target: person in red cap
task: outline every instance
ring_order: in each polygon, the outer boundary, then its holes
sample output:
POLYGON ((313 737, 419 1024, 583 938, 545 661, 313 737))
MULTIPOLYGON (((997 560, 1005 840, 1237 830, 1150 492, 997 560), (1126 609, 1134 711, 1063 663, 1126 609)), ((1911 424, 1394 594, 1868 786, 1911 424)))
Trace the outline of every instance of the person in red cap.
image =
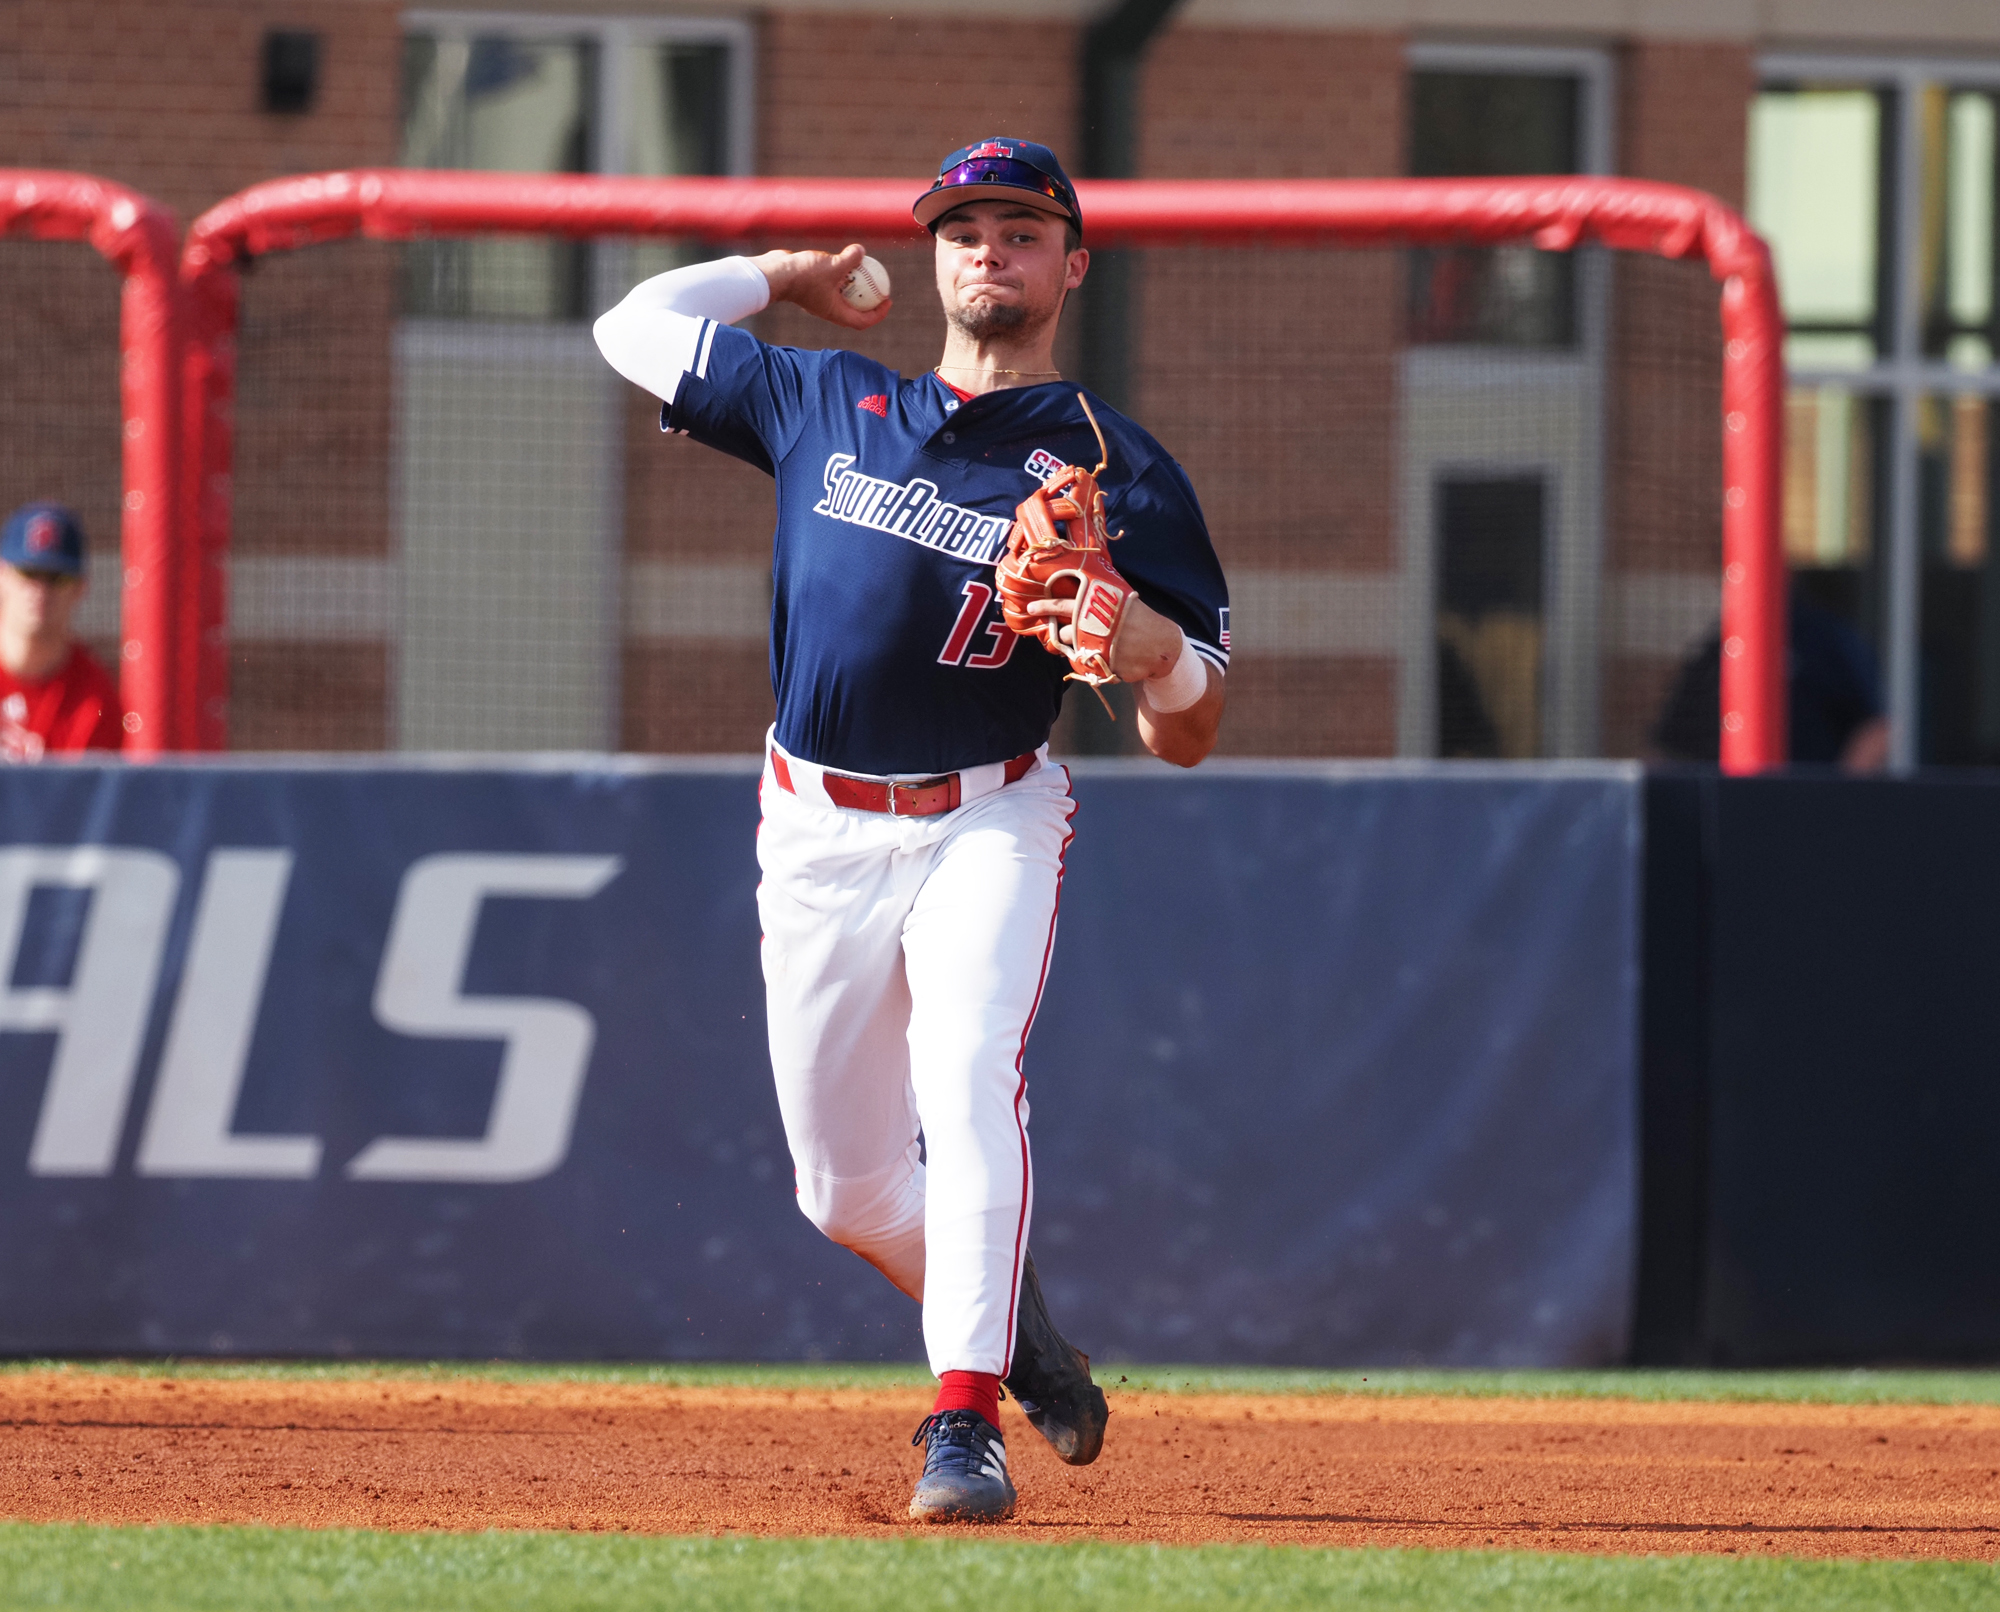
POLYGON ((74 514, 58 504, 39 502, 18 508, 0 529, 0 758, 8 762, 35 761, 50 753, 120 749, 124 735, 123 714, 114 680, 74 635, 73 620, 87 587, 84 533, 74 514))

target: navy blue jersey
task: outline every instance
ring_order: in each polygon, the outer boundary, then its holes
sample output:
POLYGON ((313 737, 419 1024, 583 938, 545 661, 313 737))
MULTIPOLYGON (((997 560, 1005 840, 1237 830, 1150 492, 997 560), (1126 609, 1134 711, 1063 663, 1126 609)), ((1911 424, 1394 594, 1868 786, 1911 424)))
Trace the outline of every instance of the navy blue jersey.
MULTIPOLYGON (((777 704, 776 739, 788 752, 839 771, 930 775, 1005 760, 1043 744, 1059 711, 1068 663, 1004 626, 993 577, 1017 506, 1056 464, 1095 465, 1099 450, 1073 386, 1055 383, 991 393, 964 402, 933 372, 912 380, 850 351, 776 348, 734 328, 704 321, 694 369, 684 376, 661 424, 772 473, 778 485, 770 662, 777 704)), ((1228 653, 1226 584, 1187 477, 1150 435, 1092 397, 1110 452, 1103 477, 1116 565, 1149 606, 1181 625, 1195 651, 1221 670, 1228 653)))

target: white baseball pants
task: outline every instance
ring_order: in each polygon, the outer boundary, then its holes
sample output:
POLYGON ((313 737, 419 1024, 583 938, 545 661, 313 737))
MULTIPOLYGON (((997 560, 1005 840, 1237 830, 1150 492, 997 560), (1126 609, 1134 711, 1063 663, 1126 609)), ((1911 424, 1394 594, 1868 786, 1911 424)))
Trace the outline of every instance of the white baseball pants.
POLYGON ((1024 777, 938 816, 911 818, 832 807, 815 785, 818 770, 786 758, 798 795, 780 788, 768 759, 762 784, 759 905, 772 1063, 802 1210, 824 1234, 868 1260, 921 1305, 931 1369, 1007 1373, 1033 1197, 1023 1052, 1047 974, 1073 803, 1066 771, 1045 756, 1024 777))

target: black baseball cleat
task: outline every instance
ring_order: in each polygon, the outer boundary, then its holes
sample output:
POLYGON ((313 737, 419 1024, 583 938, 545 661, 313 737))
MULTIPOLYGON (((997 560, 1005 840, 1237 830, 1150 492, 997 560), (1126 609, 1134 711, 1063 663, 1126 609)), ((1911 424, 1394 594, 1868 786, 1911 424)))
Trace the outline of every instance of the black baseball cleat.
POLYGON ((914 1520, 929 1522, 998 1522, 1012 1515, 1018 1497, 1007 1471, 1007 1460, 1002 1434, 975 1411, 954 1410, 931 1414, 919 1427, 911 1442, 925 1446, 925 1465, 908 1510, 914 1520))
POLYGON ((1049 1316, 1030 1253, 1024 1260, 1013 1363, 1003 1383, 1030 1422, 1066 1463, 1081 1466, 1093 1462, 1101 1451, 1109 1413, 1105 1395, 1091 1380, 1088 1358, 1059 1334, 1049 1316))

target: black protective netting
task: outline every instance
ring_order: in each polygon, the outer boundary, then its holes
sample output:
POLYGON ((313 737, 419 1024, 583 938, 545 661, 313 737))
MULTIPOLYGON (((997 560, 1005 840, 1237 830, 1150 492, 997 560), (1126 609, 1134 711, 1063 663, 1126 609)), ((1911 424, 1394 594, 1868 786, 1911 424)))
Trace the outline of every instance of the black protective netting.
MULTIPOLYGON (((1498 324, 1499 340, 1413 344, 1411 258, 1398 250, 1156 248, 1130 254, 1127 403, 1191 474, 1231 581, 1233 659, 1222 749, 1246 755, 1631 755, 1643 752, 1677 669, 1713 628, 1720 561, 1720 345, 1714 284, 1703 267, 1587 253, 1568 275, 1524 278, 1575 300, 1561 319, 1498 324)), ((765 662, 771 483, 746 467, 656 430, 654 405, 600 363, 586 317, 674 256, 658 243, 601 242, 586 250, 534 241, 332 245, 264 259, 245 280, 240 346, 232 603, 233 741, 239 748, 755 750, 772 709, 765 662)), ((928 249, 878 250, 895 280, 898 311, 854 344, 910 375, 936 362, 941 336, 928 249)), ((1132 723, 1106 724, 1087 697, 1070 699, 1057 746, 1097 751, 1131 744, 1132 723)), ((827 345, 845 334, 784 307, 752 322, 765 339, 827 345)), ((1069 311, 1058 361, 1080 375, 1080 302, 1069 311)))
POLYGON ((66 503, 80 515, 91 546, 91 584, 77 617, 80 631, 108 668, 116 669, 119 625, 122 452, 119 365, 120 275, 87 244, 0 239, 0 516, 30 500, 51 499, 66 503))

